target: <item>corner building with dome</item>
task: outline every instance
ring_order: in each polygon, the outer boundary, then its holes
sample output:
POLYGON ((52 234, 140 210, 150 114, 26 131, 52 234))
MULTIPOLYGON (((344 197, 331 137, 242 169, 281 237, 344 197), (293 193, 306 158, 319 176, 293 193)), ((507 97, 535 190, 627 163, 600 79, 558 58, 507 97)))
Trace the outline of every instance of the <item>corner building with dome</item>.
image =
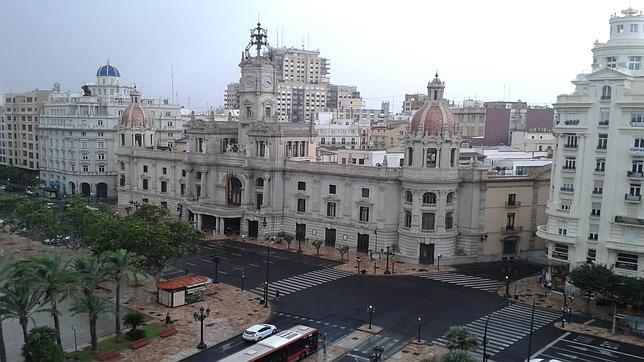
POLYGON ((153 127, 159 131, 158 136, 153 143, 149 137, 146 144, 155 147, 172 147, 177 139, 183 138, 183 128, 179 105, 171 105, 167 100, 143 99, 139 90, 134 87, 122 84, 121 74, 115 66, 108 63, 97 70, 95 83, 83 85, 79 88, 80 92, 62 91, 58 82, 49 94, 48 100, 44 103, 38 126, 40 160, 40 179, 49 190, 55 190, 59 197, 77 195, 104 198, 116 198, 118 164, 115 156, 117 128, 121 125, 132 127, 153 127))
POLYGON ((537 225, 544 218, 549 184, 549 169, 545 168, 525 176, 507 177, 491 177, 481 158, 473 157, 469 160, 461 155, 459 127, 444 98, 445 84, 437 75, 428 85, 429 101, 412 117, 410 131, 406 136, 404 164, 399 167, 372 167, 322 162, 316 156, 314 127, 309 124, 283 121, 277 112, 276 66, 264 29, 259 25, 251 31, 251 40, 240 58, 240 116, 238 122, 191 120, 185 124, 187 140, 186 149, 155 149, 149 143, 159 132, 150 124, 121 122, 118 127, 118 204, 124 207, 149 203, 165 206, 176 216, 186 220, 207 233, 238 235, 260 239, 288 232, 304 242, 319 240, 329 247, 349 246, 351 252, 379 252, 389 247, 401 259, 416 263, 433 264, 440 258, 442 263, 450 264, 494 260, 544 246, 533 236, 537 225), (508 204, 506 192, 525 201, 508 204))

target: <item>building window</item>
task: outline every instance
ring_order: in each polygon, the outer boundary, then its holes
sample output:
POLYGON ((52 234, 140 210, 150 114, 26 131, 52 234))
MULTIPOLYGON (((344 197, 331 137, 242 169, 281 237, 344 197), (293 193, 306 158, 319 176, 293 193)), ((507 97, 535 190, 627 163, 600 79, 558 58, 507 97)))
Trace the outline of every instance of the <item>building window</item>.
POLYGON ((601 214, 601 203, 592 203, 591 216, 595 217, 599 217, 601 214))
POLYGON ((143 189, 146 190, 148 189, 148 179, 143 179, 142 186, 143 189))
POLYGON ((335 138, 332 138, 331 140, 331 144, 336 144, 336 142, 335 138))
POLYGON ((185 195, 186 188, 186 184, 182 184, 184 183, 180 184, 180 193, 181 195, 185 195))
POLYGON ((89 168, 88 165, 84 165, 82 166, 83 172, 89 172, 89 168))
POLYGON ((332 184, 330 184, 328 189, 329 190, 328 193, 331 194, 336 194, 336 185, 332 184))
POLYGON ((623 33, 624 29, 624 25, 622 24, 618 24, 616 27, 616 32, 619 33, 623 33))
POLYGON ((517 241, 518 240, 514 239, 503 240, 503 254, 515 254, 516 252, 516 247, 517 241))
POLYGON ((626 270, 637 271, 638 269, 638 257, 636 254, 618 253, 617 256, 617 260, 615 264, 615 268, 620 269, 626 270))
POLYGON ((148 167, 147 165, 143 165, 143 172, 146 173, 148 172, 148 167))
POLYGON ((301 191, 306 191, 306 182, 304 182, 300 181, 299 183, 298 181, 298 190, 301 191))
POLYGON ((611 94, 612 90, 610 86, 603 86, 602 88, 602 92, 601 99, 605 99, 606 100, 611 99, 611 94))
POLYGON ((452 229, 453 227, 453 213, 451 212, 447 212, 445 215, 445 229, 448 230, 452 229))
POLYGON ((411 227, 412 219, 412 215, 410 211, 406 210, 404 212, 404 226, 408 228, 411 227))
POLYGON ((186 177, 186 170, 184 169, 182 169, 181 174, 182 177, 186 177))
POLYGON ((437 197, 435 193, 431 192, 425 192, 423 195, 423 204, 426 205, 435 205, 436 203, 437 197))
POLYGON ((630 24, 630 32, 638 32, 638 24, 630 24))
POLYGON ((567 157, 566 156, 565 161, 563 168, 565 170, 575 170, 576 166, 576 158, 574 157, 567 157))
POLYGON ((297 212, 301 212, 302 213, 306 211, 306 200, 302 198, 298 198, 297 201, 297 212))
POLYGON ((126 186, 125 185, 125 177, 124 175, 120 175, 119 180, 119 185, 122 187, 126 186))
POLYGON ((361 206, 359 210, 359 220, 363 222, 368 222, 369 220, 369 207, 367 207, 361 206))
POLYGON ((422 216, 422 222, 421 226, 423 230, 434 230, 435 228, 435 214, 433 213, 423 213, 422 216))
POLYGON ((367 188, 362 188, 362 197, 365 198, 369 198, 369 189, 367 188))
POLYGON ((640 69, 641 57, 642 56, 630 56, 629 59, 629 70, 638 70, 640 69))
POLYGON ((412 203, 413 201, 413 196, 412 192, 408 191, 406 191, 405 194, 405 201, 409 203, 412 203))
POLYGON ((168 168, 164 167, 162 169, 162 174, 165 175, 167 174, 167 169, 168 168))
POLYGON ((568 245, 562 244, 555 244, 555 248, 552 253, 552 258, 562 260, 568 260, 568 245))
POLYGON ((105 172, 105 166, 103 165, 99 165, 98 168, 98 172, 102 173, 105 172))
POLYGON ((516 206, 516 194, 508 194, 507 201, 508 206, 516 206))
POLYGON ((506 230, 514 230, 515 228, 515 213, 508 213, 506 216, 506 230))
POLYGON ((256 209, 260 211, 263 204, 263 193, 257 193, 256 196, 256 209))
POLYGON ((437 153, 438 153, 437 149, 433 148, 429 148, 426 152, 426 167, 436 167, 437 163, 437 153))
POLYGON ((608 135, 606 134, 599 134, 598 143, 597 149, 602 149, 602 150, 607 148, 608 135))
POLYGON ((330 217, 335 217, 336 215, 336 204, 333 202, 328 202, 327 205, 327 213, 326 215, 330 217))
POLYGON ((604 172, 605 170, 605 159, 596 159, 596 163, 595 172, 604 172))
POLYGON ((124 171, 125 170, 125 166, 124 162, 119 162, 120 168, 120 170, 124 171))
POLYGON ((257 188, 263 188, 264 186, 264 179, 262 178, 257 178, 255 183, 257 188))
POLYGON ((324 145, 325 143, 325 138, 323 138, 325 137, 321 138, 320 143, 324 145))
POLYGON ((413 149, 412 147, 408 147, 407 152, 408 160, 407 164, 408 166, 412 166, 413 160, 413 149))
POLYGON ((586 260, 588 263, 597 261, 596 260, 596 249, 588 249, 587 253, 587 257, 586 260))
POLYGON ((449 192, 447 195, 446 200, 446 202, 449 206, 449 204, 453 204, 453 197, 454 193, 453 192, 449 192))
POLYGON ((629 193, 629 195, 634 196, 640 196, 641 194, 641 185, 639 184, 630 184, 629 193))
POLYGON ((165 193, 166 191, 167 193, 167 182, 165 181, 161 181, 161 192, 165 193))

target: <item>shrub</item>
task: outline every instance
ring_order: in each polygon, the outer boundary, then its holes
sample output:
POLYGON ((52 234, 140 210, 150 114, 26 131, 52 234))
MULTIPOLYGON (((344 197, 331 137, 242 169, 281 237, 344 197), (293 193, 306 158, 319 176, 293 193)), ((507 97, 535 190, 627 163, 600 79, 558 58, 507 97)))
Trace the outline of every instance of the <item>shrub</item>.
POLYGON ((444 362, 475 362, 476 360, 470 356, 468 352, 464 350, 456 349, 452 350, 451 350, 442 357, 441 361, 444 362))
POLYGON ((448 331, 445 338, 448 342, 447 345, 448 349, 453 350, 463 350, 467 351, 476 349, 478 345, 478 341, 474 335, 466 328, 461 326, 452 326, 448 331))
POLYGON ((26 362, 62 362, 64 359, 64 351, 56 344, 56 334, 55 330, 49 327, 44 326, 42 327, 34 327, 30 332, 24 345, 23 344, 22 354, 26 362))
POLYGON ((125 326, 131 328, 131 330, 137 330, 140 326, 144 324, 145 318, 146 317, 142 314, 137 312, 129 312, 124 316, 123 323, 125 326))
POLYGON ((133 329, 127 332, 126 331, 126 336, 129 341, 136 341, 145 337, 145 331, 140 329, 133 329))

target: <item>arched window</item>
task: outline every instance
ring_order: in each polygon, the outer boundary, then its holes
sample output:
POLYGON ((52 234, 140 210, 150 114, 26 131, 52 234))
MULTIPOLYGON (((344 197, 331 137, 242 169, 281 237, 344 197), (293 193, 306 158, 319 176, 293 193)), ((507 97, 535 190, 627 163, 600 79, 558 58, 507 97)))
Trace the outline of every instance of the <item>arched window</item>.
POLYGON ((241 205, 241 189, 242 185, 240 180, 234 176, 229 176, 226 182, 227 202, 228 205, 233 205, 237 206, 241 205))
POLYGON ((408 147, 408 153, 407 151, 408 156, 408 160, 407 164, 408 166, 412 166, 413 160, 413 149, 412 147, 408 147))
POLYGON ((601 99, 611 99, 611 94, 612 90, 610 86, 603 86, 602 89, 602 94, 601 99))
POLYGON ((421 228, 424 230, 434 230, 435 228, 435 213, 423 213, 422 216, 422 223, 421 228))
POLYGON ((448 230, 452 229, 453 227, 453 213, 451 212, 447 212, 445 216, 445 229, 448 230))
POLYGON ((336 142, 335 138, 332 138, 331 141, 332 144, 335 144, 336 142))
POLYGON ((341 139, 341 144, 345 145, 344 144, 346 143, 346 139, 344 138, 341 139))
POLYGON ((408 201, 409 203, 413 202, 413 196, 411 192, 410 191, 406 191, 405 195, 405 199, 407 203, 408 201))
POLYGON ((257 178, 256 181, 256 187, 259 188, 263 188, 264 186, 264 179, 262 178, 257 178))
POLYGON ((453 197, 454 193, 453 192, 449 192, 447 195, 447 204, 452 204, 453 202, 453 197))
POLYGON ((325 138, 323 138, 325 137, 321 138, 321 144, 325 144, 325 138))
POLYGON ((423 195, 423 204, 428 205, 435 205, 437 197, 435 193, 431 192, 425 192, 423 195))

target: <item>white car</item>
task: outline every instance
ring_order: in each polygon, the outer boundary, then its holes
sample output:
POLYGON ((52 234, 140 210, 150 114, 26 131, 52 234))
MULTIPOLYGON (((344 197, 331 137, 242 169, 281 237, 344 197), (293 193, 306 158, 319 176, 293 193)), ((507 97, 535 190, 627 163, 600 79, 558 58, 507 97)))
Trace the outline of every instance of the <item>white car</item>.
POLYGON ((243 332, 242 337, 244 340, 257 342, 276 333, 278 328, 274 325, 266 324, 258 324, 250 327, 243 332))

